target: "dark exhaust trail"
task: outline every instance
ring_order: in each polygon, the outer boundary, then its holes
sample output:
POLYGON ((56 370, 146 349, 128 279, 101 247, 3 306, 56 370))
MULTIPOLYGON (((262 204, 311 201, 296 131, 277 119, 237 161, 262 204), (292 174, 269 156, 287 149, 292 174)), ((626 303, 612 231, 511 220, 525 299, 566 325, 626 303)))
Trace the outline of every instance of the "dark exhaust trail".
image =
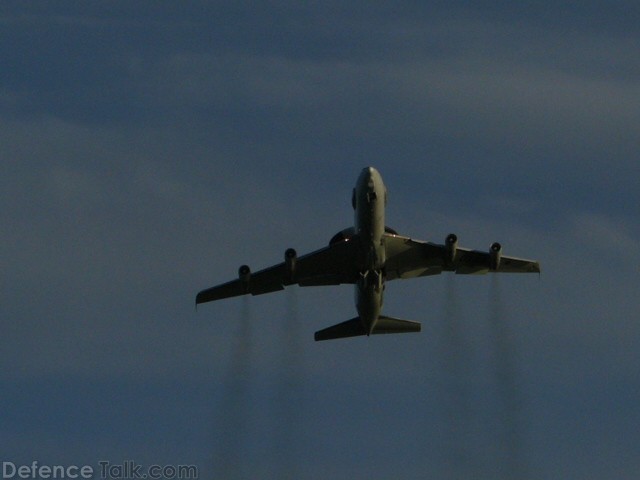
POLYGON ((470 442, 473 406, 470 395, 470 348, 463 335, 463 327, 454 277, 446 276, 445 283, 445 295, 442 357, 444 377, 444 397, 445 419, 447 423, 445 433, 445 454, 446 478, 454 480, 471 478, 470 474, 475 471, 470 442))
POLYGON ((529 477, 523 456, 523 439, 521 421, 522 396, 518 386, 517 357, 513 336, 508 324, 501 293, 500 282, 498 275, 492 275, 489 299, 489 325, 493 351, 493 359, 499 406, 498 419, 499 451, 502 457, 498 463, 499 469, 498 478, 511 479, 525 479, 529 477))
POLYGON ((295 465, 296 436, 299 432, 299 427, 302 416, 302 388, 303 354, 301 332, 303 331, 300 324, 297 290, 293 288, 288 288, 285 293, 286 297, 286 307, 281 336, 281 348, 277 376, 274 411, 276 423, 273 433, 273 445, 274 473, 273 478, 287 480, 299 478, 295 465))
POLYGON ((248 399, 250 380, 250 367, 252 359, 252 336, 253 326, 250 299, 245 296, 242 301, 239 324, 230 354, 230 361, 224 382, 221 386, 223 392, 217 412, 218 419, 217 423, 218 429, 214 433, 216 441, 216 450, 214 454, 214 478, 246 478, 241 469, 243 463, 243 446, 246 440, 248 425, 247 416, 250 411, 248 399))

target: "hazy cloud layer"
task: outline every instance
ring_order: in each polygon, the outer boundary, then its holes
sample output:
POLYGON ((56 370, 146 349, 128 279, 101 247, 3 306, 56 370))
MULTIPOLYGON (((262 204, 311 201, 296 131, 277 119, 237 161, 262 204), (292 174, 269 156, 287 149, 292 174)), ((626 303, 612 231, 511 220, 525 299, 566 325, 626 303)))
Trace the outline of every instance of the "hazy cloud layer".
POLYGON ((496 479, 509 452, 505 438, 515 438, 520 469, 533 478, 631 477, 637 469, 638 374, 640 224, 637 219, 640 104, 637 6, 624 3, 525 7, 504 3, 410 6, 378 3, 249 5, 233 2, 160 2, 152 7, 114 2, 102 5, 57 2, 51 5, 10 4, 1 15, 0 166, 2 373, 7 423, 0 433, 0 445, 12 461, 98 462, 96 455, 160 463, 188 460, 216 473, 217 424, 232 432, 240 423, 221 422, 219 409, 232 404, 245 432, 236 438, 245 471, 265 476, 294 471, 299 478, 391 477, 402 471, 409 477, 469 475, 496 479), (289 245, 302 253, 323 246, 335 232, 351 224, 350 192, 360 167, 378 166, 389 189, 388 224, 409 235, 438 242, 455 231, 464 247, 485 248, 498 239, 507 254, 540 259, 543 275, 500 277, 499 294, 487 277, 431 278, 387 285, 385 313, 423 321, 422 335, 314 344, 312 331, 354 316, 351 288, 304 289, 250 299, 247 306, 233 299, 193 310, 196 291, 234 277, 241 262, 257 269, 279 261, 289 245), (234 362, 234 345, 251 317, 251 362, 234 362), (457 471, 446 463, 462 450, 466 461, 457 471), (242 395, 227 395, 239 370, 242 395), (297 318, 300 327, 285 336, 281 329, 297 318), (497 363, 491 352, 508 355, 509 366, 497 363), (455 315, 456 342, 446 336, 455 315))

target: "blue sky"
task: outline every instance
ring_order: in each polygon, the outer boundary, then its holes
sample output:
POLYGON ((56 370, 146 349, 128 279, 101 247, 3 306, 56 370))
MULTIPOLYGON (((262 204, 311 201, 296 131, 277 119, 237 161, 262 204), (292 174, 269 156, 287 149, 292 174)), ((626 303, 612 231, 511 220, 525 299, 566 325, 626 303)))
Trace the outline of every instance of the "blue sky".
POLYGON ((0 450, 3 462, 98 465, 98 461, 199 465, 202 478, 634 478, 640 468, 639 302, 640 224, 638 220, 640 121, 639 7, 633 2, 542 2, 528 8, 505 2, 342 3, 155 2, 151 4, 63 2, 4 2, 0 11, 0 165, 2 302, 0 450), (256 269, 280 261, 287 246, 305 252, 324 246, 335 232, 353 223, 349 194, 361 167, 376 165, 389 188, 388 224, 407 236, 439 242, 455 231, 464 247, 481 248, 500 240, 506 254, 541 260, 542 276, 436 277, 387 285, 385 313, 424 322, 422 334, 313 343, 313 331, 354 316, 352 288, 291 289, 277 294, 192 307, 196 291, 233 278, 242 262, 256 269))

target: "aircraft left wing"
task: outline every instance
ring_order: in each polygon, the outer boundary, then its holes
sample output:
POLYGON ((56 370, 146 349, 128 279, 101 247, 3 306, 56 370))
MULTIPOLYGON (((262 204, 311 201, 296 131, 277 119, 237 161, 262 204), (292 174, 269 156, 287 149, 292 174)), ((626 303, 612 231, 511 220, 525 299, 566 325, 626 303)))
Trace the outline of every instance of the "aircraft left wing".
POLYGON ((283 290, 285 286, 295 284, 303 286, 335 285, 345 283, 355 283, 358 273, 355 262, 357 242, 352 240, 336 243, 298 258, 294 249, 288 249, 285 253, 285 261, 252 274, 246 265, 240 267, 238 279, 201 291, 196 295, 196 304, 247 294, 258 295, 283 290))
POLYGON ((457 247, 457 236, 450 234, 443 245, 412 239, 404 236, 389 234, 385 234, 386 254, 386 279, 409 278, 438 274, 444 271, 453 271, 458 274, 484 274, 489 272, 520 273, 540 273, 540 264, 536 261, 501 255, 501 244, 493 243, 487 252, 457 247))

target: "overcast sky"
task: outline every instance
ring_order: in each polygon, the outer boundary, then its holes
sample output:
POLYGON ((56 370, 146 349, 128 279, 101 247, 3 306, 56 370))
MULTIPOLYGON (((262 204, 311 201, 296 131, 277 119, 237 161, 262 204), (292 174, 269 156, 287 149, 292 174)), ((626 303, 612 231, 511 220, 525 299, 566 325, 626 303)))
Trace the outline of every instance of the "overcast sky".
POLYGON ((534 8, 511 2, 358 2, 267 2, 6 2, 0 8, 0 139, 1 397, 0 447, 2 461, 95 466, 101 461, 198 465, 202 478, 429 478, 632 479, 640 469, 640 220, 640 8, 636 2, 538 2, 534 8), (355 316, 352 287, 292 288, 271 295, 227 300, 193 309, 196 292, 235 277, 240 263, 258 269, 280 261, 288 246, 302 254, 325 245, 336 232, 352 224, 351 190, 362 166, 377 166, 389 191, 387 224, 406 235, 440 243, 453 231, 465 247, 483 249, 500 240, 505 254, 540 260, 543 275, 457 277, 449 275, 388 284, 384 312, 423 323, 422 333, 314 343, 312 332, 355 316))

